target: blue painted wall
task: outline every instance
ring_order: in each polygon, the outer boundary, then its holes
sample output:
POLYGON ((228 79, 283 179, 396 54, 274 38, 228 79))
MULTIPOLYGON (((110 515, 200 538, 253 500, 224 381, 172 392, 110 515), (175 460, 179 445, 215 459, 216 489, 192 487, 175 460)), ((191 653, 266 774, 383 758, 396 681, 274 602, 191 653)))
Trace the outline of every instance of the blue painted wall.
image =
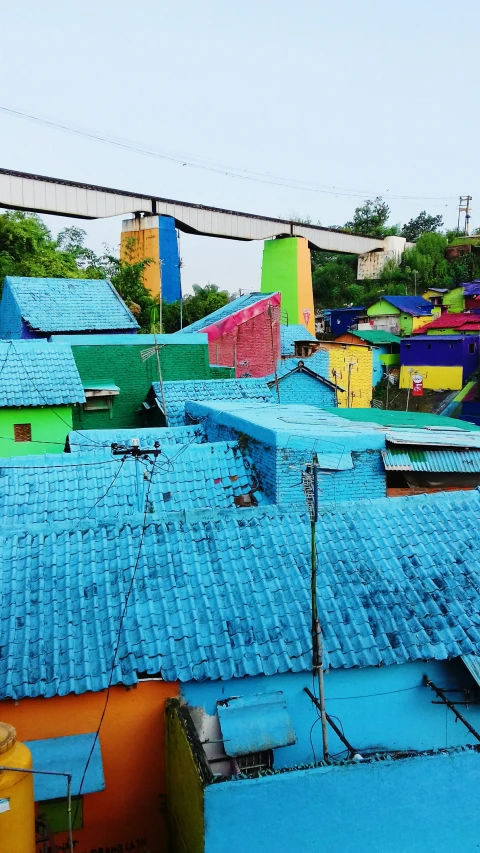
MULTIPOLYGON (((321 408, 335 406, 335 395, 334 390, 330 388, 317 379, 302 371, 298 371, 287 376, 279 382, 280 400, 281 404, 291 403, 315 405, 321 408)), ((272 391, 276 399, 276 394, 275 387, 273 384, 272 391)))
POLYGON ((352 308, 336 309, 331 309, 330 314, 330 330, 333 335, 338 336, 348 331, 348 329, 357 322, 359 317, 367 310, 363 307, 350 307, 352 308))
POLYGON ((257 779, 232 781, 208 786, 205 791, 205 853, 292 853, 421 853, 465 853, 479 849, 480 821, 478 814, 478 790, 480 782, 480 754, 469 751, 449 755, 423 756, 399 761, 377 762, 346 767, 325 767, 257 779))
POLYGON ((400 360, 402 365, 450 366, 463 366, 463 380, 467 379, 478 366, 479 360, 478 344, 479 338, 473 335, 459 337, 454 335, 438 336, 431 335, 406 338, 401 341, 400 352, 400 360), (469 348, 474 348, 474 352, 469 352, 469 348))
POLYGON ((13 295, 8 282, 6 282, 3 287, 2 296, 0 304, 0 339, 19 339, 23 338, 30 339, 34 336, 26 327, 22 320, 19 307, 17 302, 13 295))
POLYGON ((372 347, 372 387, 375 387, 383 378, 385 370, 380 360, 380 356, 388 353, 389 349, 387 346, 380 346, 382 345, 372 347))
MULTIPOLYGON (((409 663, 378 668, 331 670, 325 675, 326 704, 328 713, 339 718, 349 741, 358 749, 405 749, 425 750, 465 745, 476 741, 463 725, 455 722, 455 716, 443 705, 431 704, 436 697, 431 690, 422 684, 425 672, 439 686, 450 688, 475 685, 471 675, 460 661, 447 662, 409 663)), ((312 762, 314 758, 310 741, 310 730, 317 717, 310 699, 304 692, 304 687, 312 688, 312 675, 307 673, 287 674, 247 678, 221 682, 201 682, 184 684, 181 689, 185 698, 191 706, 203 708, 210 715, 214 715, 217 700, 239 695, 246 696, 261 692, 281 690, 284 694, 298 740, 295 745, 274 750, 274 768, 284 768, 312 762)), ((345 757, 344 745, 329 728, 329 752, 340 759, 345 757)), ((462 705, 461 711, 476 728, 480 730, 480 706, 472 706, 466 710, 462 705)), ((321 757, 321 730, 319 722, 312 731, 312 738, 317 760, 321 757)))
POLYGON ((161 215, 159 218, 159 236, 162 290, 162 297, 165 302, 169 303, 177 301, 181 299, 180 265, 177 236, 174 219, 170 217, 161 215))

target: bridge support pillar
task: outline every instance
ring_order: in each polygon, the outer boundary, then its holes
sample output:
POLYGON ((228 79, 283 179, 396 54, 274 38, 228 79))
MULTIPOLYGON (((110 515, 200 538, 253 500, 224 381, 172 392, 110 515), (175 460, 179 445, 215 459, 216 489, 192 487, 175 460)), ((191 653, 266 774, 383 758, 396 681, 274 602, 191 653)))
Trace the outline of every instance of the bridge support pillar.
POLYGON ((283 323, 305 325, 311 333, 315 335, 315 323, 310 252, 307 239, 300 237, 286 237, 266 241, 264 245, 262 267, 261 292, 269 293, 280 291, 282 295, 281 314, 283 323))
POLYGON ((180 266, 178 243, 174 218, 167 216, 147 216, 124 220, 122 226, 120 253, 121 259, 132 263, 147 259, 152 260, 145 269, 143 279, 145 285, 155 299, 159 299, 161 293, 163 301, 170 302, 178 301, 181 297, 180 266))

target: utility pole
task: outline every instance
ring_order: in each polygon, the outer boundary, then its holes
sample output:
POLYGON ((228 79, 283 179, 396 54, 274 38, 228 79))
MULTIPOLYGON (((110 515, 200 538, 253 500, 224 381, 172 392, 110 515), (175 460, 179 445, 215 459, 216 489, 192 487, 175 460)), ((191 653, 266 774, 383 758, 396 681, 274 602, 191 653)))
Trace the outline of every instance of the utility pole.
POLYGON ((470 203, 472 200, 472 196, 469 195, 465 196, 459 196, 459 208, 458 217, 457 230, 460 231, 460 220, 462 212, 465 216, 464 223, 464 227, 463 231, 465 236, 469 235, 470 207, 470 203))
POLYGON ((311 622, 313 675, 317 680, 319 697, 318 702, 322 730, 323 758, 325 762, 329 761, 327 722, 327 716, 325 706, 324 675, 323 668, 323 644, 321 626, 318 614, 317 601, 317 564, 316 541, 316 522, 318 518, 318 456, 314 453, 311 465, 308 465, 302 476, 304 489, 310 516, 311 528, 311 622))

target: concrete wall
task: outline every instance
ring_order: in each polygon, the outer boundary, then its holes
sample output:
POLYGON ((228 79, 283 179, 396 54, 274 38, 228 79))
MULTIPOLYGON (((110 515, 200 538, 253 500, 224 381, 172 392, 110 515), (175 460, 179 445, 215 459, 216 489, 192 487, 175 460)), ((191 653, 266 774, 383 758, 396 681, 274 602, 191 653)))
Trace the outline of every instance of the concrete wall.
POLYGON ((310 254, 307 240, 302 237, 292 237, 266 241, 264 245, 262 268, 261 291, 265 293, 280 291, 282 295, 281 305, 283 321, 291 324, 303 324, 315 336, 315 325, 310 254))
POLYGON ((479 827, 477 793, 480 782, 480 754, 469 751, 444 755, 422 756, 396 761, 385 761, 345 767, 325 767, 288 773, 266 778, 232 781, 208 786, 205 792, 205 853, 245 853, 290 853, 295 850, 304 853, 407 853, 462 853, 478 849, 479 827))
POLYGON ((36 454, 63 452, 67 435, 72 428, 72 406, 59 406, 57 407, 28 407, 15 409, 11 408, 0 409, 0 457, 21 456, 36 454), (14 442, 14 424, 31 424, 32 442, 14 442))
POLYGON ((175 853, 201 853, 204 849, 204 796, 202 780, 183 724, 178 715, 175 705, 171 708, 168 703, 165 716, 166 736, 167 787, 169 822, 169 851, 175 853))
MULTIPOLYGON (((177 686, 159 681, 144 682, 128 691, 122 686, 112 686, 107 712, 100 735, 100 743, 106 788, 100 792, 83 795, 83 829, 73 832, 74 850, 83 853, 104 850, 118 851, 137 850, 154 853, 163 853, 167 848, 165 803, 166 787, 164 734, 164 703, 166 698, 177 695, 177 686)), ((0 704, 1 718, 16 727, 18 738, 23 741, 58 737, 92 732, 96 731, 105 702, 105 692, 80 694, 61 697, 26 699, 16 702, 4 699, 0 704)), ((68 851, 66 832, 54 835, 60 851, 68 851)))

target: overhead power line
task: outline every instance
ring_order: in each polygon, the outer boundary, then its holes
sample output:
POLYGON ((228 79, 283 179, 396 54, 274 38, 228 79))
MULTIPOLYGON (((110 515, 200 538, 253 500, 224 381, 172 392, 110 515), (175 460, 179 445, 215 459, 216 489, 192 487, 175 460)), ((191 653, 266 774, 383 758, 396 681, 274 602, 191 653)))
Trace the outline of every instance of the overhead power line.
POLYGON ((454 199, 458 196, 420 196, 392 193, 388 188, 385 192, 371 191, 321 184, 316 182, 284 177, 264 172, 259 172, 238 167, 226 166, 202 156, 162 150, 144 146, 136 142, 97 131, 80 127, 17 109, 4 105, 0 105, 0 112, 64 132, 91 139, 137 153, 174 163, 181 166, 198 169, 233 178, 289 188, 307 192, 365 199, 370 197, 383 196, 392 200, 442 201, 454 199))

